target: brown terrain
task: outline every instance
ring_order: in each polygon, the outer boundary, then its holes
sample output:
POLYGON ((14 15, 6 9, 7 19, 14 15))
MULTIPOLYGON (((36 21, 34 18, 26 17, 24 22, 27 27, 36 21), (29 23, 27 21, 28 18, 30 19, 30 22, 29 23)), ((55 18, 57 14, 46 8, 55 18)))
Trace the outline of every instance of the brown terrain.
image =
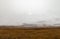
POLYGON ((23 27, 25 28, 20 27, 16 27, 10 26, 9 27, 5 26, 0 26, 0 39, 60 39, 60 27, 48 27, 50 28, 47 27, 43 28, 45 27, 41 28, 27 28, 23 27))

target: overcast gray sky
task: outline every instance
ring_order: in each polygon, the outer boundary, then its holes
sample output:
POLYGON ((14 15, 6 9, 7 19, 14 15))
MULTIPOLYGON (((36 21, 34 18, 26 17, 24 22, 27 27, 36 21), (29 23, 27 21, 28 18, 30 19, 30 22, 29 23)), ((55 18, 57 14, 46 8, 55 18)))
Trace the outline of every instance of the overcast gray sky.
POLYGON ((18 25, 24 23, 28 23, 37 22, 38 21, 51 19, 56 18, 60 18, 60 0, 0 0, 0 25, 18 25))

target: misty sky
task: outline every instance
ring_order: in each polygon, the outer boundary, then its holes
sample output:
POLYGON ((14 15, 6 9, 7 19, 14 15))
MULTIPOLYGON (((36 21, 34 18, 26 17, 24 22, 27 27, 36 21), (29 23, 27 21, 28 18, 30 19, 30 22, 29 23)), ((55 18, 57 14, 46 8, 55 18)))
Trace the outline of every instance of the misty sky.
POLYGON ((23 23, 32 23, 43 20, 47 20, 56 18, 60 18, 60 0, 0 0, 0 25, 19 25, 23 23))

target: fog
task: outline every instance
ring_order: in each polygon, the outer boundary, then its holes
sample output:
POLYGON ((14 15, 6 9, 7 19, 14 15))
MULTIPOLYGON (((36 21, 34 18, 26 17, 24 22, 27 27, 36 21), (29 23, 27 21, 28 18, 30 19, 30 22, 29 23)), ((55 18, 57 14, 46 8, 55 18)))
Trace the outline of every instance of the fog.
POLYGON ((25 23, 32 23, 43 20, 50 20, 51 18, 51 20, 56 18, 60 18, 60 0, 0 0, 0 25, 19 25, 25 23))

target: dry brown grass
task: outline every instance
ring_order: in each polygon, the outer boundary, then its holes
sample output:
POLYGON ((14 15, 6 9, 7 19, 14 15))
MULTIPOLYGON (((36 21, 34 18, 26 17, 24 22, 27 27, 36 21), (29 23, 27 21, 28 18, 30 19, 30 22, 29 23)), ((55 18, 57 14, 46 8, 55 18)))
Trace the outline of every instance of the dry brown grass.
POLYGON ((36 28, 32 29, 26 29, 14 28, 9 29, 11 28, 0 28, 0 39, 60 39, 60 28, 44 28, 34 29, 36 28))

